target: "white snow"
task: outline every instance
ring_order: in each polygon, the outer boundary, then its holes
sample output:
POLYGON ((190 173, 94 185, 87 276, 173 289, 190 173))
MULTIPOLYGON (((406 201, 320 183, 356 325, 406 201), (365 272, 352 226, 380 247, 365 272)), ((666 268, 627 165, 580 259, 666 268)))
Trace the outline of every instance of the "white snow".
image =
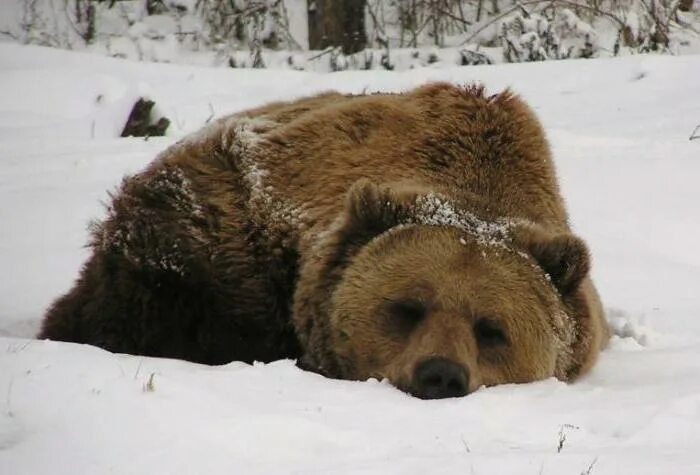
POLYGON ((434 226, 450 226, 460 230, 476 239, 477 243, 482 246, 491 246, 507 248, 505 241, 509 238, 513 228, 519 224, 526 226, 530 224, 525 220, 517 220, 506 217, 501 218, 496 221, 486 221, 472 213, 457 209, 447 198, 434 193, 418 197, 415 206, 415 216, 412 220, 419 224, 434 226))
POLYGON ((286 71, 228 70, 126 62, 91 55, 0 43, 0 357, 0 474, 354 473, 557 474, 565 473, 700 474, 700 253, 696 252, 700 234, 700 140, 688 140, 700 119, 700 57, 640 56, 617 59, 386 72, 348 72, 324 75, 286 71), (299 370, 289 361, 250 366, 239 362, 213 368, 171 360, 112 354, 90 346, 31 340, 46 306, 70 286, 86 256, 87 222, 106 213, 101 203, 124 175, 138 170, 179 137, 202 126, 214 110, 217 116, 280 99, 289 99, 332 88, 347 92, 402 90, 437 79, 461 83, 480 79, 493 92, 508 86, 521 93, 541 117, 550 138, 562 186, 576 231, 591 245, 594 261, 593 272, 616 334, 591 374, 571 386, 555 380, 482 389, 462 399, 425 401, 409 397, 383 382, 333 381, 299 370), (134 99, 145 91, 174 122, 167 138, 116 138, 134 99))

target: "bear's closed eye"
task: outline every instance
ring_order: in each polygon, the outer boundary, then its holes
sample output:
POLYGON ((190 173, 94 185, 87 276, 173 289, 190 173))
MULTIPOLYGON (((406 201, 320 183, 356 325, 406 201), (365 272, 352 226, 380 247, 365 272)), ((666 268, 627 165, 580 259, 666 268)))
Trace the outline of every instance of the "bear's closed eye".
POLYGON ((398 332, 405 334, 410 333, 426 316, 428 311, 426 305, 420 300, 412 298, 406 299, 386 299, 386 314, 389 320, 389 324, 398 332))
POLYGON ((508 340, 505 332, 501 326, 491 319, 481 318, 474 324, 474 334, 478 344, 484 348, 491 348, 508 344, 508 340))

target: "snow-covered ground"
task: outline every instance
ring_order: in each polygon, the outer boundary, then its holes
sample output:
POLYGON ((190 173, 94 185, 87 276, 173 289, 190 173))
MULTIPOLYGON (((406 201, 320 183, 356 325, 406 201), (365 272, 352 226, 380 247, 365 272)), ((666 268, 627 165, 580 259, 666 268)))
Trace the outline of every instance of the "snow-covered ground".
POLYGON ((349 72, 323 75, 295 72, 214 69, 126 62, 84 54, 0 43, 0 409, 0 474, 350 473, 567 474, 696 474, 700 472, 700 260, 696 247, 700 237, 700 139, 688 140, 700 120, 700 56, 671 57, 641 56, 612 60, 569 61, 402 72, 349 72), (594 273, 616 335, 591 374, 571 386, 555 380, 482 389, 465 398, 433 401, 416 400, 381 382, 333 381, 299 370, 289 361, 250 366, 238 362, 213 368, 179 361, 111 354, 93 347, 31 339, 50 300, 69 289, 85 256, 86 223, 104 212, 101 203, 123 174, 137 171, 177 138, 200 127, 208 118, 282 98, 292 98, 327 89, 346 91, 401 90, 432 80, 483 81, 491 91, 511 86, 534 105, 548 132, 575 229, 590 243, 594 258, 594 273), (173 122, 168 138, 115 139, 136 96, 147 93, 173 122))

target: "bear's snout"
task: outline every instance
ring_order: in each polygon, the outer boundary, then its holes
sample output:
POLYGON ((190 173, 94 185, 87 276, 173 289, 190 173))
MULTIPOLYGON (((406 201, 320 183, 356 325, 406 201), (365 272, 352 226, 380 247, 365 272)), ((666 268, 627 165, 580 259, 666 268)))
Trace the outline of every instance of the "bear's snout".
POLYGON ((464 367, 448 359, 439 357, 435 357, 424 360, 417 365, 414 372, 412 388, 412 393, 416 396, 422 399, 435 399, 455 397, 461 397, 467 394, 469 385, 469 373, 464 367))

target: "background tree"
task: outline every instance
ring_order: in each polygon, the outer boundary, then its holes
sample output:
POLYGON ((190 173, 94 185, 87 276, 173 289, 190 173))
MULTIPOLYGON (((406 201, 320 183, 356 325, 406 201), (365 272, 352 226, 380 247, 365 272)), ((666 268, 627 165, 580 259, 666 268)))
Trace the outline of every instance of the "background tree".
POLYGON ((308 17, 309 47, 313 50, 324 49, 328 47, 341 47, 344 54, 351 54, 362 50, 366 47, 367 39, 365 28, 365 12, 366 0, 308 0, 308 17))

